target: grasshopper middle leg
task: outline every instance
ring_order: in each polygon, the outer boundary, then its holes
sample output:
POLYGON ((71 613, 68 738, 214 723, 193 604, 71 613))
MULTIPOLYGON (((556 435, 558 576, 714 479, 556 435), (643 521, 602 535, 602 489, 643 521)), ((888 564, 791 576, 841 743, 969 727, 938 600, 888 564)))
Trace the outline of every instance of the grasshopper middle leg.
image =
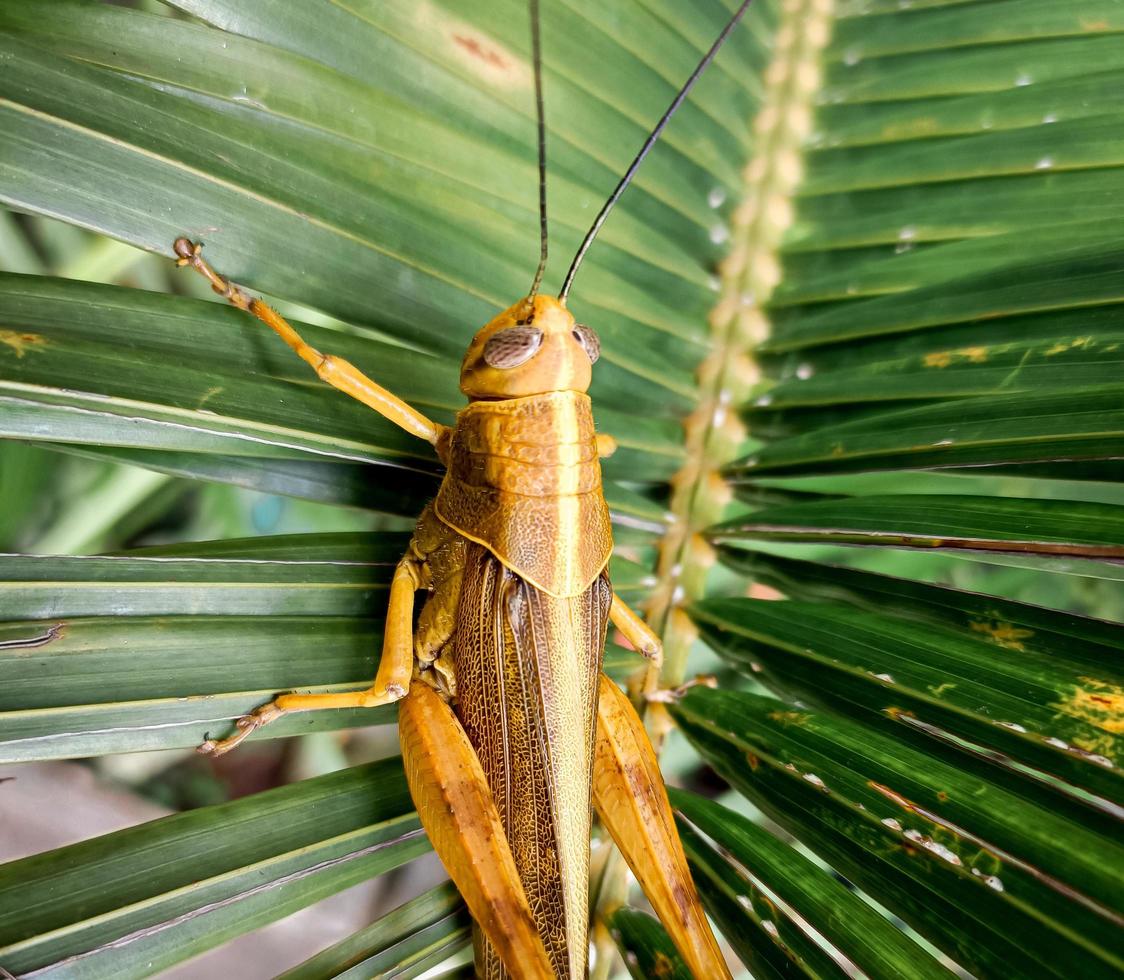
POLYGON ((366 690, 351 692, 307 694, 288 693, 280 696, 238 720, 236 734, 221 740, 208 739, 201 744, 198 751, 205 754, 221 755, 235 748, 253 732, 287 714, 301 711, 381 706, 398 700, 407 694, 414 666, 413 611, 416 592, 421 585, 424 566, 416 556, 407 555, 398 564, 391 585, 381 659, 374 683, 366 690))
POLYGON ((208 739, 199 746, 200 753, 219 755, 229 752, 255 731, 286 714, 304 711, 378 706, 396 702, 407 694, 417 666, 435 686, 449 690, 454 682, 440 654, 452 631, 452 617, 442 613, 456 606, 460 582, 458 574, 463 541, 438 521, 429 507, 418 521, 408 552, 398 564, 391 583, 381 658, 375 680, 369 689, 351 692, 306 694, 286 693, 236 721, 237 732, 222 740, 208 739), (419 634, 415 635, 413 615, 417 590, 430 590, 419 634))

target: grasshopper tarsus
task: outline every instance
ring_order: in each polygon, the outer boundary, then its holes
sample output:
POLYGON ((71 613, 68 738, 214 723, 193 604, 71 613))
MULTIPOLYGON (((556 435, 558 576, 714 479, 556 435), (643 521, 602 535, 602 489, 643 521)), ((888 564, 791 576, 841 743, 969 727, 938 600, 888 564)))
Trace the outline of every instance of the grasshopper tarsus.
POLYGON ((284 714, 284 710, 278 707, 276 702, 271 702, 237 719, 235 723, 236 734, 220 740, 208 738, 198 746, 196 751, 200 754, 217 757, 226 754, 238 746, 255 731, 284 714))
POLYGON ((200 273, 210 282, 212 290, 225 298, 238 308, 253 312, 253 305, 261 302, 254 300, 224 277, 218 274, 202 256, 202 243, 193 243, 190 239, 180 236, 173 244, 173 250, 178 257, 176 263, 178 267, 190 266, 200 273))
POLYGON ((173 244, 173 250, 178 257, 177 265, 183 265, 189 263, 198 253, 203 245, 194 243, 189 238, 181 236, 177 238, 173 244))
POLYGON ((667 704, 674 704, 681 700, 692 688, 701 686, 714 689, 718 686, 717 678, 712 675, 699 675, 674 688, 660 688, 645 694, 645 700, 650 703, 667 704))

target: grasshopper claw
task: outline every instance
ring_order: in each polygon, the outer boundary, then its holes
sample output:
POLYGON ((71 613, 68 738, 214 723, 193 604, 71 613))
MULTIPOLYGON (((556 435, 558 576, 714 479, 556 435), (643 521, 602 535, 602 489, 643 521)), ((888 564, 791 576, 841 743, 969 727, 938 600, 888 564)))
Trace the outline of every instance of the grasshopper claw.
POLYGON ((285 712, 272 702, 258 708, 253 712, 236 719, 236 734, 224 739, 218 740, 207 738, 197 748, 197 753, 205 755, 220 756, 234 749, 253 732, 279 717, 285 712))
POLYGON ((692 687, 703 686, 713 689, 718 687, 717 678, 712 675, 699 675, 694 678, 675 688, 660 688, 645 695, 645 700, 651 703, 669 704, 678 702, 692 687))

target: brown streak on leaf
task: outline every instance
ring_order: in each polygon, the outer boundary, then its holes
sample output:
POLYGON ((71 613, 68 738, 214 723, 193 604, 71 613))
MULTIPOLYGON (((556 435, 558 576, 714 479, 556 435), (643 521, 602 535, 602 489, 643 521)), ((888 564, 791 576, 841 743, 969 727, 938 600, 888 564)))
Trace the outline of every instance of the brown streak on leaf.
POLYGON ((36 649, 46 646, 64 634, 66 623, 60 623, 48 627, 44 633, 33 637, 17 639, 8 641, 0 642, 0 650, 23 649, 36 649))
POLYGON ((485 48, 480 38, 466 36, 458 34, 453 34, 453 41, 472 56, 481 60, 491 67, 506 71, 509 66, 496 50, 485 48))
POLYGON ((901 808, 911 811, 915 811, 915 805, 909 800, 895 791, 884 785, 873 781, 868 781, 868 785, 877 792, 889 799, 901 808))
POLYGON ((419 0, 408 5, 414 29, 421 37, 440 39, 445 48, 442 61, 461 74, 469 73, 493 88, 506 91, 530 89, 534 83, 530 63, 467 20, 458 17, 455 12, 456 5, 439 4, 431 0, 419 0))
MULTIPOLYGON (((1070 543, 1036 540, 1013 540, 993 538, 947 537, 928 537, 906 532, 867 529, 838 525, 813 526, 798 524, 774 523, 757 523, 748 521, 712 533, 712 540, 723 541, 738 533, 797 534, 803 537, 813 533, 816 537, 841 536, 857 539, 856 543, 864 544, 868 541, 886 541, 903 547, 918 548, 946 548, 1046 555, 1060 555, 1116 561, 1124 560, 1124 545, 1112 544, 1070 543)), ((916 450, 925 450, 933 447, 926 445, 912 447, 916 450)), ((836 454, 842 454, 841 447, 836 454)))

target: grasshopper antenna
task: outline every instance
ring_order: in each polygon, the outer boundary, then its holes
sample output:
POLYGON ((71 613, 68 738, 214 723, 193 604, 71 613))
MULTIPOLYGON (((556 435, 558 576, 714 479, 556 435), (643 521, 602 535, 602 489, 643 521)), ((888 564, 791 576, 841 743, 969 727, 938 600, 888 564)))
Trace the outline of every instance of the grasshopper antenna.
POLYGON ((609 214, 630 183, 649 151, 659 138, 670 119, 678 109, 698 79, 712 61, 747 9, 752 0, 744 0, 741 4, 675 97, 646 140, 612 193, 601 209, 581 244, 565 278, 559 297, 560 301, 564 305, 578 269, 592 243, 609 214))
POLYGON ((540 229, 540 261, 528 297, 529 303, 536 296, 541 285, 548 257, 548 240, 546 170, 546 141, 544 103, 542 85, 542 60, 540 26, 539 0, 530 0, 532 55, 536 106, 538 145, 539 207, 540 229))

